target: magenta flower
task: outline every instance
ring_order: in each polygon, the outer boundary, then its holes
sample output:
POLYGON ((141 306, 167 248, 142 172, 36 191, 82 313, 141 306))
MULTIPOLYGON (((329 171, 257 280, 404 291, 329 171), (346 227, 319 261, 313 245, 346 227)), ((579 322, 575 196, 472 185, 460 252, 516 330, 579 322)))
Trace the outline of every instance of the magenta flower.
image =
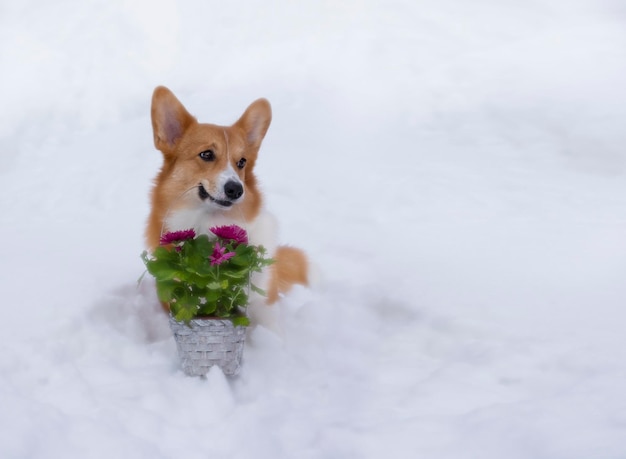
POLYGON ((193 239, 196 235, 194 229, 189 229, 187 230, 177 231, 165 233, 165 234, 161 236, 160 241, 160 245, 166 245, 178 242, 182 242, 189 239, 193 239))
POLYGON ((219 265, 226 261, 235 256, 235 252, 226 252, 226 248, 221 246, 219 242, 216 242, 212 254, 209 258, 211 262, 211 266, 219 265))
POLYGON ((226 226, 213 227, 209 230, 218 237, 222 239, 231 240, 238 244, 248 244, 248 236, 246 231, 242 228, 236 225, 228 225, 226 226))

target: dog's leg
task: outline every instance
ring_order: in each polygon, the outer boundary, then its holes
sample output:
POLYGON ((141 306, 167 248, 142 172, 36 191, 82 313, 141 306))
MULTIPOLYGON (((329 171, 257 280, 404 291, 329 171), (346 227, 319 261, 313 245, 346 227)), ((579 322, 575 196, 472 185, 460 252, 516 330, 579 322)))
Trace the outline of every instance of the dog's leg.
POLYGON ((302 250, 287 246, 279 246, 276 251, 273 257, 275 262, 270 268, 270 277, 267 292, 267 304, 275 303, 278 299, 280 294, 288 292, 292 288, 294 284, 308 285, 309 281, 308 276, 308 261, 306 256, 302 250))

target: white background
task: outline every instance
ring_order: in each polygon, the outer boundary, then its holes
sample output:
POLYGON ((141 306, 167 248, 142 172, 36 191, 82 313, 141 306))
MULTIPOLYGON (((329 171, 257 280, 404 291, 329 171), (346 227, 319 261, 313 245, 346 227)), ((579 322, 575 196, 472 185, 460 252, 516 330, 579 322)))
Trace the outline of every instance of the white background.
POLYGON ((0 292, 0 455, 4 458, 408 458, 626 458, 626 282, 626 6, 618 0, 532 1, 460 0, 303 2, 253 1, 31 1, 0 3, 0 292), (296 290, 275 308, 282 327, 279 334, 259 326, 249 331, 242 374, 234 381, 213 370, 206 380, 185 377, 179 369, 174 342, 148 282, 137 288, 151 181, 160 166, 160 154, 153 147, 148 110, 152 89, 167 84, 201 121, 229 125, 258 96, 270 99, 275 117, 262 149, 257 171, 270 209, 280 218, 283 241, 306 248, 324 276, 314 290, 296 290))

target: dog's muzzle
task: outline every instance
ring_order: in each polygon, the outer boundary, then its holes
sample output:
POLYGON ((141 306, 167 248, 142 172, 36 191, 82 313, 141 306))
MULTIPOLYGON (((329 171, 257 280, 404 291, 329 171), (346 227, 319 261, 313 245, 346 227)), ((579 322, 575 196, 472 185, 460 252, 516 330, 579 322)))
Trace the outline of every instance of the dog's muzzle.
POLYGON ((241 183, 231 180, 229 180, 224 186, 224 194, 227 199, 219 199, 211 195, 202 184, 198 184, 198 194, 201 200, 209 199, 212 202, 224 207, 231 207, 237 200, 241 198, 244 193, 243 186, 241 183))

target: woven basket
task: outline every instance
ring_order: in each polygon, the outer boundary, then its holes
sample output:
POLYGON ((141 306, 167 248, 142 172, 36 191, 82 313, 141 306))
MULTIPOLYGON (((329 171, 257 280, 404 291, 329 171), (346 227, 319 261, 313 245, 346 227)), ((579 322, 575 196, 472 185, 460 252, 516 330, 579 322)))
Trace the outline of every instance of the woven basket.
POLYGON ((204 376, 213 365, 219 366, 226 375, 232 376, 237 374, 240 369, 246 333, 246 327, 240 326, 233 326, 232 320, 207 318, 190 320, 189 325, 176 320, 170 315, 170 326, 174 334, 183 370, 188 376, 204 376))

